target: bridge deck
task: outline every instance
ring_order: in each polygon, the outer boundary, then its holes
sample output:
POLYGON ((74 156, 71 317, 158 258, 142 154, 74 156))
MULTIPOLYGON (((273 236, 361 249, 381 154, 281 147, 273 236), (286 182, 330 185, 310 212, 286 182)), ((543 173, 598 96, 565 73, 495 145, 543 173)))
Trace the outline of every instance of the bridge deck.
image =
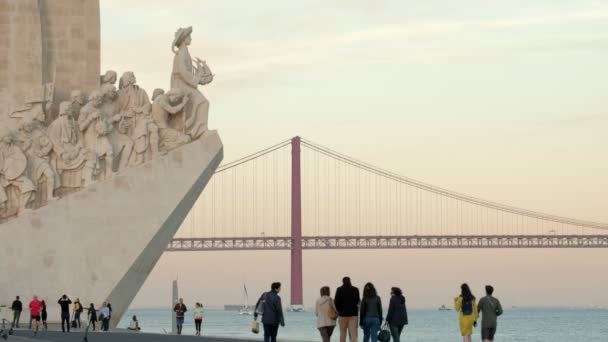
MULTIPOLYGON (((438 248, 451 249, 474 248, 608 248, 608 235, 496 235, 484 236, 370 236, 352 237, 324 236, 302 237, 302 249, 423 249, 438 248)), ((292 237, 235 237, 231 238, 174 238, 166 251, 208 251, 231 250, 290 250, 292 246, 292 237)))

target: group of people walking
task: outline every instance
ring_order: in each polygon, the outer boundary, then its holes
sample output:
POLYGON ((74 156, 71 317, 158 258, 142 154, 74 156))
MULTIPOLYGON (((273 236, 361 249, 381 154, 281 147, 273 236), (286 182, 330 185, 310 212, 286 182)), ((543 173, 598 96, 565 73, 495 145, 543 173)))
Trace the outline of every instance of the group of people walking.
POLYGON ((459 322, 461 334, 464 342, 471 342, 472 338, 473 328, 476 327, 479 314, 482 314, 481 331, 482 341, 489 342, 493 341, 497 326, 497 317, 503 314, 503 310, 500 301, 493 296, 494 288, 490 285, 485 286, 486 296, 480 299, 477 304, 475 296, 472 293, 467 283, 461 284, 461 294, 454 299, 454 308, 459 314, 459 322))
MULTIPOLYGON (((317 326, 323 342, 329 342, 337 325, 339 326, 340 342, 346 342, 347 336, 350 342, 358 342, 358 327, 362 328, 364 342, 377 342, 382 334, 380 330, 384 330, 383 340, 387 341, 391 337, 393 342, 400 342, 400 337, 404 328, 408 323, 408 316, 405 298, 402 291, 399 287, 391 287, 390 292, 390 298, 387 313, 384 317, 382 301, 374 285, 370 282, 366 283, 361 297, 358 287, 353 286, 350 277, 344 277, 341 286, 336 289, 334 298, 330 296, 331 290, 327 285, 320 288, 320 295, 315 304, 315 314, 317 318, 317 326)), ((454 299, 454 308, 459 314, 459 322, 461 334, 464 342, 471 342, 471 336, 480 314, 482 315, 481 334, 483 342, 490 342, 494 340, 497 324, 497 317, 504 313, 499 300, 493 296, 494 288, 488 284, 485 288, 487 294, 477 302, 468 285, 462 283, 460 295, 454 299)), ((257 333, 257 317, 262 315, 265 342, 276 342, 279 326, 285 326, 285 322, 280 297, 281 283, 277 282, 271 284, 270 292, 264 292, 257 302, 254 317, 253 331, 257 333)))
MULTIPOLYGON (((61 328, 63 333, 70 332, 70 328, 81 328, 81 314, 85 311, 78 297, 74 302, 64 293, 58 301, 60 308, 61 328), (70 313, 70 305, 73 304, 72 311, 72 319, 70 313)), ((46 302, 43 300, 39 300, 38 296, 34 295, 28 306, 30 311, 29 328, 34 330, 34 335, 38 334, 40 323, 44 329, 48 329, 47 319, 48 315, 46 302)), ((109 303, 104 302, 99 310, 96 310, 92 302, 87 310, 88 322, 95 332, 96 326, 96 322, 101 321, 101 331, 109 331, 109 323, 111 316, 112 309, 109 303)), ((18 295, 13 302, 11 308, 13 312, 12 328, 20 328, 20 320, 23 309, 23 304, 18 295)))
MULTIPOLYGON (((183 298, 180 298, 178 302, 174 305, 173 311, 175 312, 177 333, 178 335, 182 335, 183 326, 185 319, 185 315, 188 310, 186 305, 184 303, 183 298)), ((202 303, 196 302, 195 307, 193 311, 195 326, 196 333, 194 334, 197 336, 201 336, 201 330, 202 322, 204 315, 204 309, 202 303)))
POLYGON ((315 311, 317 318, 317 326, 322 338, 323 342, 329 342, 336 325, 340 326, 340 342, 345 342, 348 335, 350 342, 356 342, 358 338, 358 326, 363 329, 363 338, 365 342, 371 341, 376 342, 383 322, 395 342, 399 342, 403 329, 408 323, 406 301, 401 289, 393 286, 390 291, 391 296, 387 314, 383 315, 382 301, 375 287, 371 282, 364 285, 362 298, 357 287, 353 286, 349 277, 343 277, 342 286, 337 288, 334 300, 330 296, 330 288, 326 286, 320 289, 320 298, 316 300, 315 311))

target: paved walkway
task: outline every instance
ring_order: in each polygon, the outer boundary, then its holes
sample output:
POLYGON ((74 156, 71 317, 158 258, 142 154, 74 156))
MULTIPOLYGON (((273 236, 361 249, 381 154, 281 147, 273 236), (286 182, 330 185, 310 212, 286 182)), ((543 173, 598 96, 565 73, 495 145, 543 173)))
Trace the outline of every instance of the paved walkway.
MULTIPOLYGON (((246 341, 250 342, 253 340, 244 339, 240 340, 236 339, 209 337, 202 337, 182 335, 180 336, 165 334, 153 334, 136 332, 116 331, 103 333, 99 332, 90 332, 88 335, 88 342, 172 342, 176 341, 185 342, 229 342, 246 341)), ((9 336, 7 342, 15 341, 16 342, 83 342, 84 332, 77 332, 63 333, 59 331, 40 331, 37 336, 33 336, 33 332, 29 330, 16 330, 13 335, 9 336)), ((0 342, 5 341, 0 339, 0 342)))

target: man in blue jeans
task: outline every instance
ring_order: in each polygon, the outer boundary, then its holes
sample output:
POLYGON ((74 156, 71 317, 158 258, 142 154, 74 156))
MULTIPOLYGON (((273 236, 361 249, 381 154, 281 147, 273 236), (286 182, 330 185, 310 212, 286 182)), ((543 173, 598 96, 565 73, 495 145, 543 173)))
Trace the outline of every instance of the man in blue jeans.
POLYGON ((263 294, 262 295, 256 304, 256 311, 253 318, 257 320, 258 312, 261 312, 262 316, 262 321, 264 328, 264 342, 276 342, 279 325, 285 326, 281 300, 280 296, 278 294, 281 289, 281 282, 276 282, 271 284, 271 291, 263 294))

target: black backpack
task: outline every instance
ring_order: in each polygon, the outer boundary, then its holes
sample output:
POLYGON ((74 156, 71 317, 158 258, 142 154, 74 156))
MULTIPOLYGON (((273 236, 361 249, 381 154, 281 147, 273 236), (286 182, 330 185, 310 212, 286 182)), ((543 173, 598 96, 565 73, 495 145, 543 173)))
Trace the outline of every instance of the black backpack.
POLYGON ((473 313, 473 304, 472 300, 467 300, 463 299, 462 304, 461 310, 464 316, 465 315, 472 315, 473 313))

